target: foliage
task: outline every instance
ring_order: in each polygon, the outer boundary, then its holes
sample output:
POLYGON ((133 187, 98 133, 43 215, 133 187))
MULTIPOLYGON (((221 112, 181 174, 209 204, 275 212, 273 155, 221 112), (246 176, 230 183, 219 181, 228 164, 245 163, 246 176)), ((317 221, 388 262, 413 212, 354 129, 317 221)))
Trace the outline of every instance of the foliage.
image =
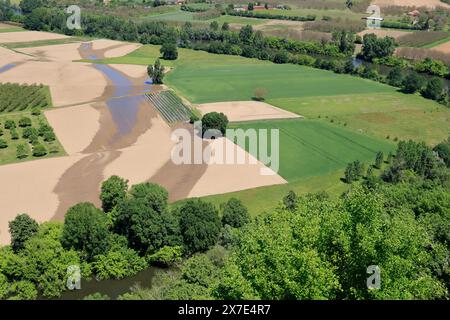
POLYGON ((407 93, 411 94, 421 90, 423 86, 424 82, 424 79, 416 73, 413 72, 408 75, 403 81, 402 86, 402 92, 407 93))
POLYGON ((160 249, 160 250, 153 254, 147 257, 150 264, 152 264, 166 267, 171 266, 182 261, 182 253, 183 251, 181 246, 165 246, 160 249))
POLYGON ((61 241, 65 248, 69 249, 72 248, 85 254, 88 260, 93 259, 95 255, 107 253, 109 246, 110 231, 108 229, 108 218, 103 212, 90 203, 80 203, 68 209, 64 219, 64 226, 61 241))
POLYGON ((223 135, 225 135, 226 129, 228 125, 229 122, 227 116, 221 112, 222 113, 215 112, 211 112, 206 114, 202 117, 202 132, 204 136, 208 131, 209 130, 211 131, 209 132, 212 136, 216 136, 214 132, 219 131, 223 135))
POLYGON ((167 191, 155 184, 147 183, 133 186, 130 191, 130 196, 120 203, 117 208, 114 224, 114 229, 117 233, 125 236, 128 240, 129 246, 137 251, 141 254, 153 254, 163 247, 178 244, 179 240, 179 232, 176 218, 167 208, 167 191))
MULTIPOLYGON (((34 108, 38 109, 48 107, 50 104, 47 96, 46 89, 43 85, 39 85, 33 84, 34 85, 9 83, 0 83, 0 113, 5 113, 10 112, 21 111, 34 108)), ((32 125, 28 120, 24 120, 26 125, 32 125)))
POLYGON ((164 60, 176 60, 178 57, 178 52, 177 47, 175 43, 165 42, 161 47, 160 51, 164 60))
POLYGON ((363 38, 363 44, 362 48, 361 55, 365 60, 370 61, 376 58, 382 58, 391 56, 394 52, 396 46, 395 41, 392 37, 379 38, 374 34, 365 34, 363 38))
POLYGON ((157 59, 152 67, 150 64, 147 69, 148 76, 152 79, 152 83, 155 84, 161 84, 163 83, 164 73, 164 66, 162 66, 159 59, 157 59))
POLYGON ((209 203, 204 202, 198 199, 193 200, 189 200, 179 208, 180 224, 180 230, 185 248, 186 252, 192 254, 198 252, 203 252, 212 246, 217 242, 221 227, 221 222, 216 209, 209 203))
POLYGON ((30 239, 33 235, 37 233, 39 225, 35 220, 31 218, 26 214, 20 214, 15 217, 15 219, 9 222, 9 231, 11 235, 11 247, 16 254, 19 251, 24 248, 26 241, 30 239))
POLYGON ((103 182, 101 188, 100 199, 102 203, 102 208, 104 212, 111 212, 117 205, 120 201, 124 200, 128 189, 128 180, 123 179, 117 176, 113 175, 103 182))
POLYGON ((143 270, 147 265, 145 258, 139 256, 136 251, 125 246, 117 246, 112 248, 106 253, 95 256, 93 263, 93 269, 96 275, 100 279, 120 279, 134 275, 138 272, 143 270))
POLYGON ((246 224, 250 221, 250 217, 247 209, 240 200, 235 198, 231 198, 228 202, 224 203, 222 207, 222 226, 229 225, 234 228, 240 228, 246 224))

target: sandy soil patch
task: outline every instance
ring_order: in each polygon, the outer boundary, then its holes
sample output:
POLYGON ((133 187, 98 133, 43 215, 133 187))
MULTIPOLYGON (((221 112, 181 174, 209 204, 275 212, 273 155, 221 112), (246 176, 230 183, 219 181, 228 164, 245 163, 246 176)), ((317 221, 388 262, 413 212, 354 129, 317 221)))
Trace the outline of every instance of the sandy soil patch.
POLYGON ((100 112, 92 106, 92 103, 78 106, 61 108, 56 108, 46 111, 45 115, 49 123, 53 128, 59 140, 68 154, 80 153, 90 144, 98 131, 100 126, 99 120, 100 118, 100 112))
POLYGON ((2 47, 0 47, 0 67, 7 64, 13 63, 24 62, 29 60, 33 58, 24 54, 21 54, 6 48, 2 47))
POLYGON ((432 48, 430 49, 433 50, 434 50, 442 52, 448 54, 450 54, 450 41, 439 45, 432 48))
POLYGON ((20 32, 10 32, 0 33, 0 43, 9 43, 28 42, 42 40, 47 40, 62 39, 71 38, 65 35, 53 33, 36 31, 22 31, 20 32))
POLYGON ((65 61, 70 62, 68 61, 78 60, 82 58, 79 53, 78 48, 80 47, 80 43, 71 43, 69 44, 54 45, 35 47, 27 48, 23 48, 17 49, 17 51, 32 55, 39 59, 57 61, 65 61))
POLYGON ((16 27, 13 25, 6 24, 4 23, 0 23, 0 29, 5 29, 12 28, 16 27))
POLYGON ((80 156, 73 156, 69 157, 62 157, 38 160, 21 163, 0 166, 0 175, 2 183, 0 185, 0 244, 5 244, 9 242, 10 236, 8 230, 8 222, 14 219, 17 214, 23 213, 27 213, 33 218, 40 222, 47 221, 51 219, 58 205, 58 196, 52 191, 57 183, 60 176, 72 165, 80 159, 80 156))
POLYGON ((135 50, 141 46, 140 44, 123 42, 114 40, 102 39, 92 41, 92 50, 104 50, 104 58, 118 57, 123 56, 135 50))
POLYGON ((265 165, 260 162, 241 148, 235 145, 229 140, 225 138, 220 138, 213 141, 210 145, 213 150, 218 150, 222 144, 227 148, 234 148, 236 154, 239 152, 246 154, 247 160, 245 164, 208 164, 206 171, 197 182, 189 193, 188 197, 196 197, 209 195, 226 193, 264 186, 288 183, 285 179, 272 171, 273 175, 262 175, 262 170, 268 169, 265 165))
POLYGON ((5 82, 26 83, 30 84, 37 83, 42 83, 50 86, 54 106, 73 105, 85 103, 96 99, 102 96, 107 82, 102 74, 93 68, 91 64, 84 63, 50 62, 30 61, 12 69, 7 72, 0 75, 0 81, 5 82))
POLYGON ((450 8, 450 6, 444 3, 439 0, 375 0, 371 3, 381 6, 379 7, 396 6, 414 6, 418 7, 425 6, 430 8, 434 8, 439 6, 447 8, 450 8))
POLYGON ((367 29, 357 34, 361 36, 361 37, 365 35, 366 34, 374 34, 378 36, 376 37, 388 37, 386 36, 392 37, 395 39, 397 39, 402 36, 409 34, 410 34, 410 32, 397 30, 374 29, 367 29))
POLYGON ((171 151, 176 142, 170 141, 171 129, 159 116, 152 119, 150 129, 140 136, 134 145, 121 150, 121 155, 104 169, 104 176, 108 177, 112 175, 118 175, 129 179, 130 185, 147 181, 159 171, 170 158, 171 151))
POLYGON ((142 65, 135 65, 119 64, 115 64, 110 66, 116 69, 130 77, 135 78, 140 78, 145 77, 143 78, 148 78, 147 71, 147 67, 142 65))
POLYGON ((210 112, 221 112, 225 114, 231 122, 256 120, 273 119, 279 119, 300 118, 302 117, 298 115, 263 102, 253 101, 234 101, 230 102, 223 102, 202 104, 198 105, 198 109, 203 115, 210 112))

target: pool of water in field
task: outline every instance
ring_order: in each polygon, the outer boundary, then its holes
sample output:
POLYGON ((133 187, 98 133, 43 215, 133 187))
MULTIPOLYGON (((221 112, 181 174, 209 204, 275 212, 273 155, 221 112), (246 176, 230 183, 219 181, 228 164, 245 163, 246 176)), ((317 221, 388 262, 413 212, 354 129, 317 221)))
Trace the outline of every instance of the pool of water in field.
POLYGON ((150 267, 131 277, 119 280, 104 280, 98 281, 94 279, 90 280, 81 280, 81 289, 77 290, 68 290, 63 293, 59 299, 62 300, 77 300, 82 299, 86 296, 96 293, 106 294, 112 299, 117 299, 118 296, 123 294, 129 292, 131 287, 138 284, 143 288, 150 288, 152 279, 155 273, 158 269, 154 267, 150 267))
MULTIPOLYGON (((132 96, 133 92, 133 84, 128 78, 118 71, 108 65, 102 64, 94 64, 94 67, 105 75, 112 83, 114 87, 114 92, 112 97, 106 102, 120 135, 124 135, 130 133, 133 129, 137 120, 137 115, 139 108, 139 104, 146 98, 142 95, 132 96)), ((89 59, 96 60, 97 56, 90 56, 89 59)), ((148 85, 148 89, 146 92, 150 91, 150 85, 148 85)))
POLYGON ((7 64, 1 67, 0 68, 0 73, 5 72, 15 67, 17 65, 13 64, 7 64))

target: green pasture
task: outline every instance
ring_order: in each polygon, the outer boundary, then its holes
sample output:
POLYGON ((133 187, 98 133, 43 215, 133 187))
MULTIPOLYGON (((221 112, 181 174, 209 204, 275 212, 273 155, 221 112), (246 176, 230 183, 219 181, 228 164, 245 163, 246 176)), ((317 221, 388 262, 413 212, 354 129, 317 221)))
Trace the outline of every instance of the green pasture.
MULTIPOLYGON (((279 174, 289 182, 314 176, 319 176, 331 173, 344 168, 350 162, 357 160, 368 162, 374 161, 377 151, 389 152, 396 146, 382 139, 377 139, 320 121, 312 120, 297 120, 256 121, 233 124, 231 128, 240 128, 244 130, 255 129, 279 130, 279 174)), ((276 151, 276 147, 270 143, 270 138, 268 145, 269 155, 276 151)), ((250 151, 247 144, 242 146, 250 151)), ((259 146, 266 150, 266 146, 259 146)))

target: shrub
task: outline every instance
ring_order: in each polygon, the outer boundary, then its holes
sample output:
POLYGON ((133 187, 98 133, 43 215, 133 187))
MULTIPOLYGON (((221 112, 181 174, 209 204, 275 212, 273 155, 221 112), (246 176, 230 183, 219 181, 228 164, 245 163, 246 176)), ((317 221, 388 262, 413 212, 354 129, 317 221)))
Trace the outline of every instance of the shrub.
POLYGON ((16 123, 12 120, 6 120, 4 124, 4 128, 7 129, 17 128, 16 127, 16 123))
POLYGON ((222 225, 230 225, 231 227, 238 228, 242 227, 250 221, 250 217, 247 208, 243 205, 241 201, 235 198, 231 198, 230 200, 223 205, 222 212, 222 225))
POLYGON ((47 151, 45 147, 41 144, 38 144, 33 146, 33 156, 37 157, 41 157, 46 155, 47 153, 47 151))
POLYGON ((16 156, 18 159, 22 159, 28 157, 30 153, 30 149, 27 144, 22 143, 22 144, 17 145, 16 152, 16 156))
POLYGON ((0 149, 3 149, 8 147, 8 146, 7 142, 3 139, 0 139, 0 149))
POLYGON ((18 123, 20 127, 30 127, 32 124, 31 119, 27 117, 23 117, 19 119, 18 123))
POLYGON ((183 251, 181 246, 164 246, 163 248, 148 257, 148 260, 150 264, 166 267, 173 265, 176 263, 181 262, 182 258, 182 251, 183 251))

